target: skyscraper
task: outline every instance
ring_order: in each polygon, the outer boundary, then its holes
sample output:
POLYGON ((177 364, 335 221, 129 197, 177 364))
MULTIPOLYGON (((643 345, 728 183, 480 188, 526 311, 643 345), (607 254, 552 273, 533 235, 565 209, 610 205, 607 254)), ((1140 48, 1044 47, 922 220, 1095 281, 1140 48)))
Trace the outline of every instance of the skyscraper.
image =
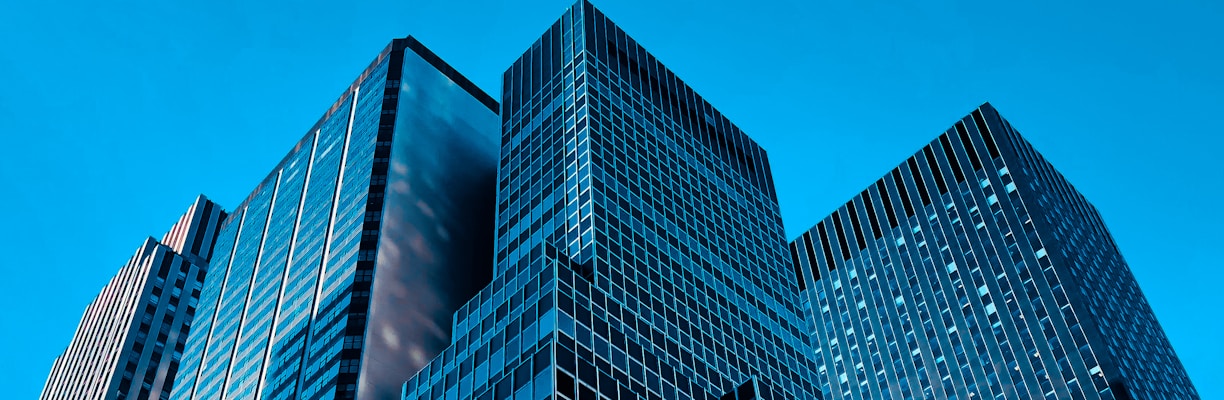
POLYGON ((813 367, 795 274, 791 268, 766 154, 762 149, 588 2, 580 1, 564 13, 503 75, 494 280, 456 313, 453 345, 405 384, 404 399, 468 398, 647 399, 816 399, 811 380, 813 367))
POLYGON ((1078 192, 990 105, 986 103, 790 244, 795 264, 802 274, 818 367, 816 380, 829 399, 923 398, 1162 399, 1198 399, 1196 392, 1095 207, 1078 192))
POLYGON ((159 242, 150 236, 88 306, 67 349, 55 361, 39 399, 110 400, 157 398, 169 394, 176 378, 180 356, 195 313, 201 285, 207 272, 211 247, 226 212, 203 196, 199 196, 188 210, 159 242))
POLYGON ((455 309, 490 280, 498 134, 497 103, 414 39, 397 39, 385 48, 226 221, 215 248, 214 270, 206 283, 196 327, 185 352, 181 382, 173 393, 172 399, 380 399, 397 397, 403 380, 449 344, 450 318, 455 309))

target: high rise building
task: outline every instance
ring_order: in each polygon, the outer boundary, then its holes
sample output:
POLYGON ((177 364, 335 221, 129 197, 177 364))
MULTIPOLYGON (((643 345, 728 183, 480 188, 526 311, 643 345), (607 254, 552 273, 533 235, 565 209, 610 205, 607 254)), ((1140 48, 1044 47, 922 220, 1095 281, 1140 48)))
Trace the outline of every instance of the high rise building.
POLYGON ((451 314, 491 278, 498 137, 497 103, 410 36, 388 45, 224 223, 215 248, 214 269, 207 280, 196 325, 183 358, 182 376, 171 399, 381 399, 398 397, 403 380, 449 344, 451 314))
POLYGON ((790 244, 795 264, 802 275, 817 361, 816 382, 830 399, 990 398, 999 399, 1195 399, 1199 398, 1097 210, 988 104, 984 104, 790 244))
POLYGON ((766 153, 737 127, 585 0, 569 8, 503 75, 494 279, 455 314, 454 344, 404 385, 404 399, 598 399, 816 399, 811 379, 813 368, 797 280, 791 267, 766 153))
POLYGON ((111 400, 160 398, 169 394, 176 378, 180 356, 195 313, 201 285, 207 272, 211 248, 226 212, 203 196, 199 196, 190 208, 160 241, 149 237, 88 306, 67 349, 55 360, 40 397, 44 400, 111 400))

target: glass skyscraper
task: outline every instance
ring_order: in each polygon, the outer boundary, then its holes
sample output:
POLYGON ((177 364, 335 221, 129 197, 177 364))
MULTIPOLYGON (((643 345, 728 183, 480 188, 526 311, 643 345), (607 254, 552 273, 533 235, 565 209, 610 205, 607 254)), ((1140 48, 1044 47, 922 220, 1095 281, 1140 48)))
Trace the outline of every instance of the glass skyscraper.
POLYGON ((150 236, 88 306, 68 347, 54 362, 40 397, 41 400, 112 400, 162 398, 169 394, 174 384, 186 338, 190 330, 217 232, 226 214, 221 208, 200 195, 188 210, 159 242, 150 236))
POLYGON ((1096 209, 990 106, 986 103, 790 244, 795 264, 802 276, 817 362, 816 381, 828 399, 930 399, 1198 399, 1196 392, 1096 209))
POLYGON ((565 12, 503 75, 494 279, 455 314, 454 344, 404 385, 404 399, 710 399, 817 399, 811 379, 814 370, 795 272, 791 266, 765 151, 589 3, 581 0, 565 12))
POLYGON ((761 147, 586 0, 577 1, 503 73, 500 102, 480 90, 412 37, 391 41, 243 201, 229 214, 202 197, 160 242, 150 238, 88 308, 71 345, 53 366, 42 399, 421 399, 660 399, 781 400, 802 399, 1195 399, 1199 398, 1096 209, 988 104, 983 105, 788 245, 785 238, 768 158, 761 147))
POLYGON ((449 344, 451 314, 491 279, 498 138, 497 103, 410 36, 389 44, 225 222, 213 251, 216 255, 200 301, 200 311, 183 358, 182 375, 171 399, 381 399, 398 397, 402 382, 449 344))

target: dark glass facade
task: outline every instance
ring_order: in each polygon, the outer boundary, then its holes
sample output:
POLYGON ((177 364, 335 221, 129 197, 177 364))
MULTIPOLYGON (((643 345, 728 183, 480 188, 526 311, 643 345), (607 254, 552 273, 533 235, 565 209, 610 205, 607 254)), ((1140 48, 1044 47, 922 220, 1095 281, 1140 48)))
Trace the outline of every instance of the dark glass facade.
POLYGON ((200 195, 178 222, 159 240, 149 237, 87 307, 70 344, 61 356, 57 357, 40 396, 40 400, 113 400, 163 398, 170 393, 178 376, 180 358, 196 312, 202 284, 207 273, 211 249, 226 213, 219 206, 200 195))
POLYGON ((493 214, 498 135, 497 104, 413 38, 393 40, 226 221, 214 250, 216 257, 201 299, 200 315, 183 357, 182 378, 171 399, 380 399, 397 397, 404 377, 412 374, 450 343, 451 314, 491 279, 493 214))
POLYGON ((795 263, 802 276, 817 362, 816 381, 828 399, 928 398, 971 399, 1198 399, 1197 394, 1096 209, 987 103, 961 120, 921 150, 790 244, 795 263))
POLYGON ((590 4, 582 0, 564 13, 503 76, 494 279, 455 314, 454 344, 404 385, 404 399, 619 399, 818 399, 811 380, 814 369, 796 275, 790 263, 765 151, 590 4))

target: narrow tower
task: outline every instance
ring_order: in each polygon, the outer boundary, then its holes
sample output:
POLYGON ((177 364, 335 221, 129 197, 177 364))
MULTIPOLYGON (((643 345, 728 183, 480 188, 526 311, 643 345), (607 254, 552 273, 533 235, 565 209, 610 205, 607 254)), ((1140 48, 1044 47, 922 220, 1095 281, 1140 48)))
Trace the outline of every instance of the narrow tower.
POLYGON ((221 208, 200 195, 188 210, 160 241, 149 237, 88 306, 68 347, 55 361, 40 398, 44 400, 113 400, 158 398, 168 395, 174 385, 185 340, 190 330, 218 229, 226 214, 221 208))

